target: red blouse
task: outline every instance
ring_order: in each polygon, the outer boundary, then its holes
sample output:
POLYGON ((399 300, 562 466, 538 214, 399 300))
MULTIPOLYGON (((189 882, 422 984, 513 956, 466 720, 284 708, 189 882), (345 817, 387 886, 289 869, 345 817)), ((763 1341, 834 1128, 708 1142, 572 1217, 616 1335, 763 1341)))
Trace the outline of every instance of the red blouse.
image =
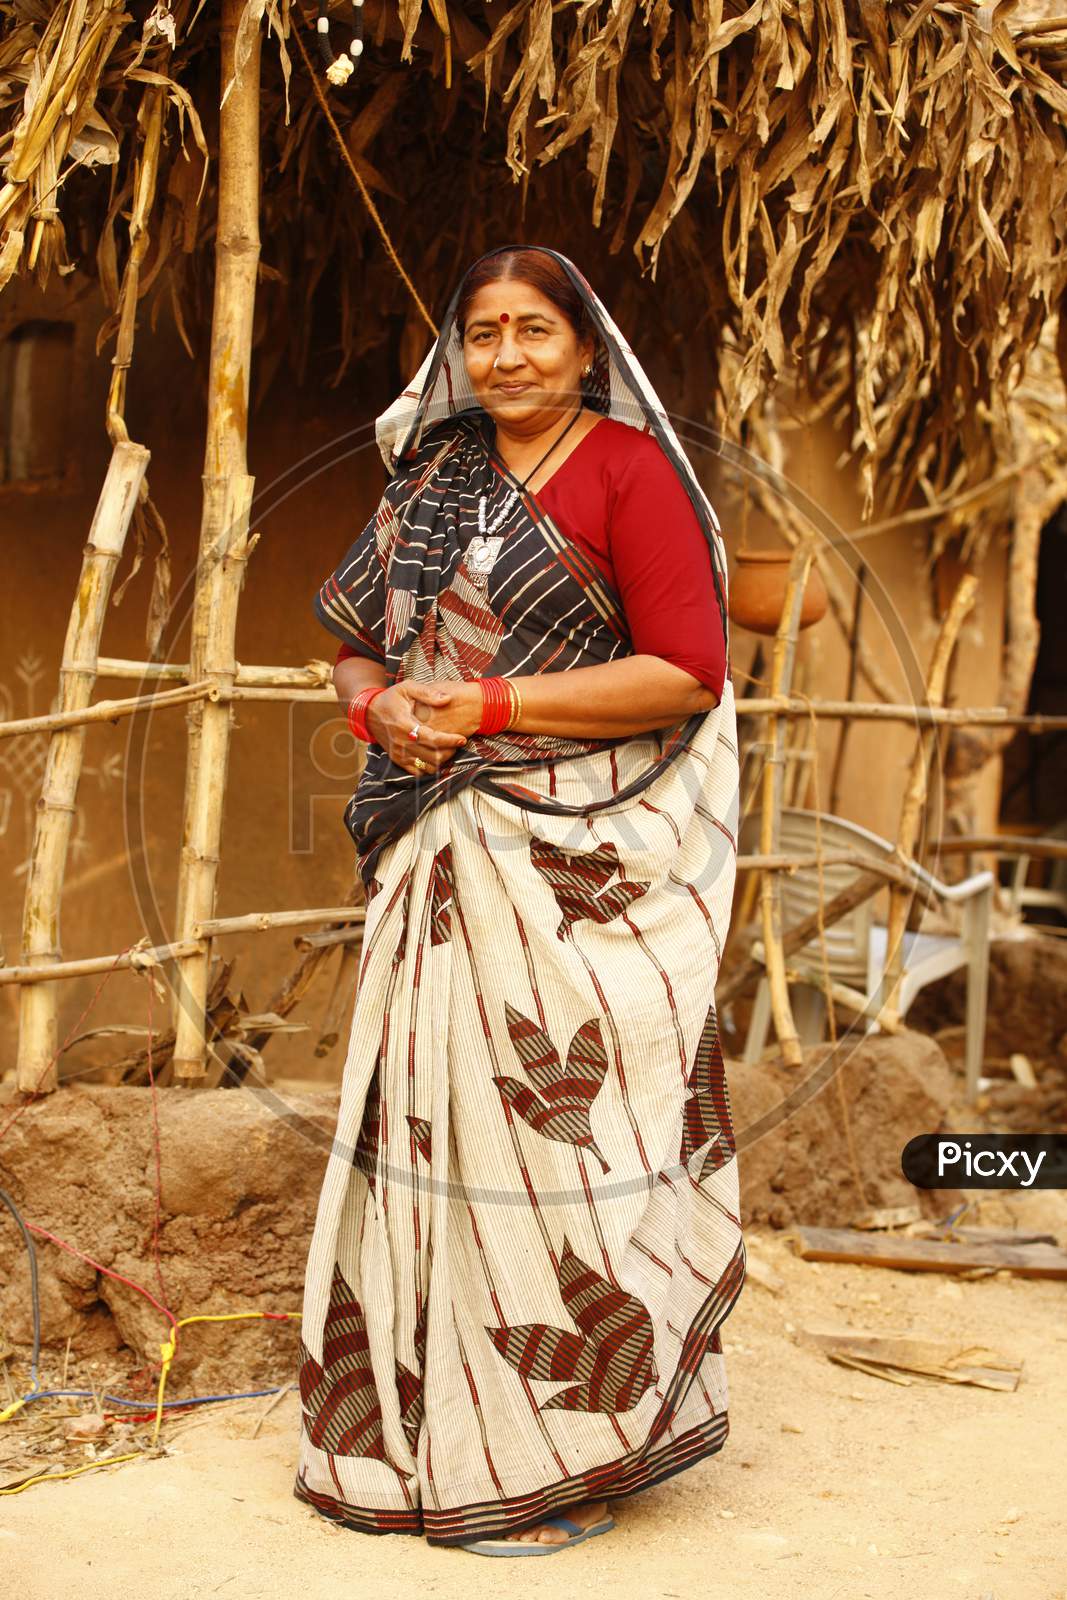
MULTIPOLYGON (((689 498, 672 465, 654 436, 603 416, 534 495, 562 533, 589 555, 621 597, 635 653, 656 655, 685 670, 721 697, 726 673, 726 651, 708 544, 689 498)), ((336 660, 359 653, 342 643, 336 660)))

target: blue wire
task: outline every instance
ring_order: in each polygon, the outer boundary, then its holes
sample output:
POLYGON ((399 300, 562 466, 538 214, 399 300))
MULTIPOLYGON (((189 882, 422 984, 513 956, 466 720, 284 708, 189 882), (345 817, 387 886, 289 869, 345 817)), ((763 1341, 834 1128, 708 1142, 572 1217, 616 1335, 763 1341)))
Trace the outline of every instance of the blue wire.
MULTIPOLYGON (((14 1202, 6 1191, 0 1188, 0 1200, 11 1213, 20 1230, 29 1260, 33 1322, 33 1340, 31 1362, 31 1391, 19 1397, 24 1405, 32 1400, 54 1397, 95 1397, 95 1391, 82 1389, 41 1390, 38 1386, 38 1368, 41 1340, 40 1305, 36 1255, 33 1240, 14 1202)), ((163 1401, 163 1408, 189 1406, 212 1402, 241 1398, 252 1398, 280 1392, 286 1385, 270 1389, 196 1397, 185 1400, 163 1401)), ((115 1404, 155 1411, 157 1402, 141 1401, 105 1394, 101 1397, 115 1404)))
MULTIPOLYGON (((163 1401, 163 1408, 191 1406, 210 1402, 263 1396, 278 1393, 288 1386, 282 1385, 271 1389, 230 1394, 208 1395, 182 1400, 163 1401)), ((37 1390, 21 1397, 24 1402, 53 1397, 78 1396, 95 1397, 95 1391, 83 1389, 61 1389, 57 1390, 37 1390)), ((155 1411, 157 1402, 132 1400, 104 1393, 100 1398, 118 1404, 155 1411)))
POLYGON ((31 1378, 32 1392, 37 1393, 39 1384, 38 1369, 41 1341, 40 1303, 36 1254, 32 1238, 15 1203, 6 1191, 0 1187, 0 1200, 11 1213, 20 1231, 28 1257, 30 1274, 33 1327, 33 1337, 31 1361, 31 1378))

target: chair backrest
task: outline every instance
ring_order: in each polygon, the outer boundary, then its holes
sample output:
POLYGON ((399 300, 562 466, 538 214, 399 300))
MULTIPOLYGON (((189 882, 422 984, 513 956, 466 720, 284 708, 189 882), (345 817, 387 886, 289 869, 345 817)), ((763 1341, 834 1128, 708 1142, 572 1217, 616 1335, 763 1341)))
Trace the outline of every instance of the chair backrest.
MULTIPOLYGON (((821 901, 825 905, 862 875, 862 859, 884 860, 892 855, 892 844, 867 830, 840 817, 797 808, 782 808, 778 843, 783 853, 814 855, 820 842, 823 855, 847 854, 853 859, 845 864, 824 866, 821 875, 817 866, 780 874, 783 932, 813 914, 821 901)), ((873 896, 825 930, 826 961, 832 978, 866 991, 870 931, 873 918, 873 896)), ((758 853, 760 819, 757 811, 746 817, 739 836, 742 853, 758 853)), ((814 958, 822 962, 818 937, 801 950, 806 965, 814 958)))
MULTIPOLYGON (((1010 902, 1014 911, 1019 911, 1027 902, 1026 892, 1028 872, 1033 857, 1023 854, 1016 859, 1012 877, 1010 902)), ((1060 859, 1047 862, 1045 892, 1060 894, 1067 900, 1067 860, 1060 859)), ((1042 837, 1067 841, 1067 818, 1056 824, 1042 829, 1042 837)))

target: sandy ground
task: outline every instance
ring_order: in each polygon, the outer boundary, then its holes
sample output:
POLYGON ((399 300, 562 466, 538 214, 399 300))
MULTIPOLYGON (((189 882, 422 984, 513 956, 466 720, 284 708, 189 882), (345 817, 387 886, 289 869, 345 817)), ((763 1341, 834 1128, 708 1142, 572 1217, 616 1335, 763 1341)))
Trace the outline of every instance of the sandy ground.
MULTIPOLYGON (((800 1261, 780 1234, 749 1229, 749 1255, 781 1277, 777 1294, 751 1279, 724 1330, 732 1390, 730 1439, 721 1455, 615 1507, 618 1525, 611 1534, 520 1568, 401 1536, 370 1537, 333 1527, 291 1495, 300 1408, 289 1392, 251 1437, 264 1400, 245 1402, 170 1426, 165 1455, 5 1497, 0 1514, 0 1594, 35 1600, 70 1594, 92 1600, 137 1593, 170 1600, 230 1595, 241 1600, 337 1600, 337 1596, 495 1596, 521 1582, 524 1595, 571 1595, 575 1582, 674 1600, 902 1600, 1067 1600, 1067 1547, 1062 1490, 1067 1477, 1067 1284, 998 1276, 975 1280, 800 1261), (1025 1363, 1016 1393, 917 1382, 905 1388, 832 1363, 796 1338, 809 1326, 949 1336, 995 1348, 1025 1363)), ((1067 1238, 1067 1194, 986 1197, 979 1219, 986 1225, 1047 1228, 1067 1238)))

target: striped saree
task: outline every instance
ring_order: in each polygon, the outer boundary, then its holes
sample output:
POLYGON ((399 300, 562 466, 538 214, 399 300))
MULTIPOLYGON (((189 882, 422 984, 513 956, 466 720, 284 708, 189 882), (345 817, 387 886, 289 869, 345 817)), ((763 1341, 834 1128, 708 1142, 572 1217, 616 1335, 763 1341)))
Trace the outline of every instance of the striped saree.
MULTIPOLYGON (((446 1545, 515 1530, 582 1500, 626 1497, 719 1450, 727 1434, 727 1392, 719 1330, 744 1281, 736 1163, 713 995, 734 883, 738 775, 733 690, 728 676, 720 705, 676 727, 608 742, 510 734, 469 742, 440 774, 416 781, 373 752, 347 814, 367 891, 367 916, 341 1101, 308 1256, 299 1369, 302 1416, 295 1494, 323 1515, 360 1531, 418 1533, 446 1545)), ((425 681, 556 670, 615 659, 630 650, 620 600, 527 494, 514 505, 499 559, 482 587, 463 562, 477 495, 503 498, 509 479, 464 388, 453 300, 437 343, 407 394, 378 424, 392 479, 376 515, 318 596, 319 615, 337 634, 404 677, 425 681)), ((590 403, 656 433, 690 489, 721 571, 719 528, 667 421, 622 336, 576 268, 559 256, 595 314, 600 344, 590 403)))

